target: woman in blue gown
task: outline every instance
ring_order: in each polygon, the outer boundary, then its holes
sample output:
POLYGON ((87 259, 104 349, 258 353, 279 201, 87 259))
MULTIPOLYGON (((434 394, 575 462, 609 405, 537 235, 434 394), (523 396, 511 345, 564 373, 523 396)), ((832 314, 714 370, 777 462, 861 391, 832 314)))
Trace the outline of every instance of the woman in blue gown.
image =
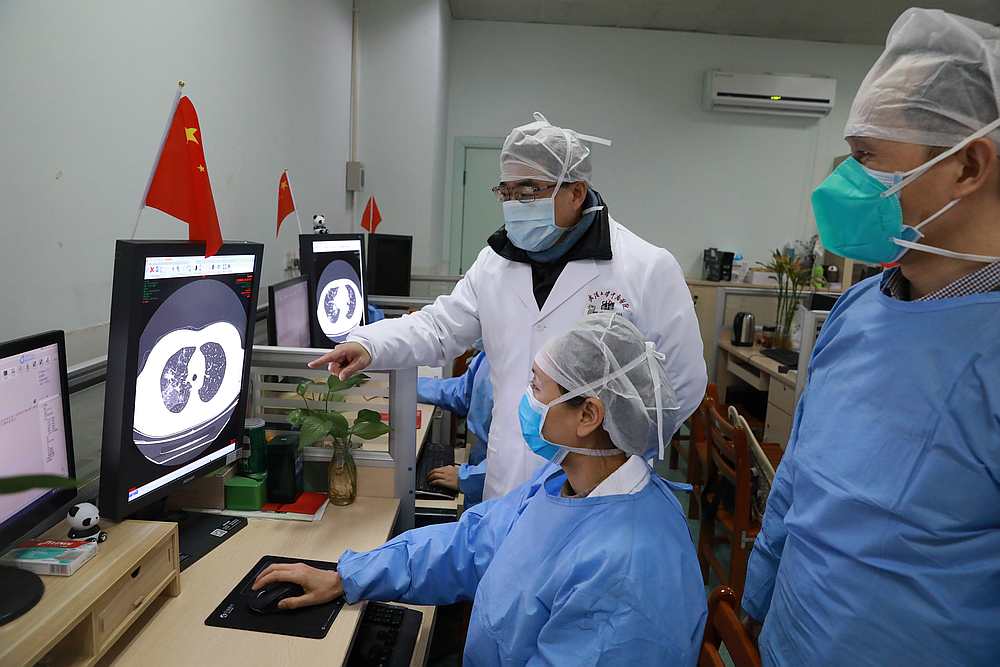
POLYGON ((547 461, 532 481, 505 496, 482 503, 463 514, 460 522, 411 530, 366 553, 344 552, 337 572, 318 571, 301 564, 270 566, 255 582, 256 589, 281 580, 300 584, 305 595, 282 601, 283 609, 322 603, 343 595, 351 604, 365 599, 439 605, 474 599, 464 659, 469 665, 696 665, 707 613, 704 590, 686 521, 671 484, 656 476, 641 456, 650 433, 663 423, 662 412, 675 407, 659 354, 626 319, 612 312, 590 315, 571 332, 552 341, 538 356, 520 410, 521 430, 529 447, 547 461))

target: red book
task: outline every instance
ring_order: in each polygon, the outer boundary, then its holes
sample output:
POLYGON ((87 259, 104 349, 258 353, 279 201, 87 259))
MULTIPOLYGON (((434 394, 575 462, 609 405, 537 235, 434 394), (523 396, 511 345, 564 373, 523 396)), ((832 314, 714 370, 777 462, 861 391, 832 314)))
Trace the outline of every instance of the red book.
POLYGON ((206 242, 206 257, 214 255, 222 245, 222 237, 206 164, 200 127, 195 109, 187 96, 180 98, 166 135, 144 204, 162 211, 188 224, 189 228, 189 240, 206 242))
POLYGON ((261 507, 261 511, 283 513, 292 513, 310 515, 314 515, 328 498, 327 494, 318 492, 302 492, 294 503, 266 503, 261 507))
POLYGON ((287 172, 286 171, 281 174, 278 187, 277 222, 276 238, 280 230, 280 228, 283 221, 289 214, 295 211, 295 207, 287 172))

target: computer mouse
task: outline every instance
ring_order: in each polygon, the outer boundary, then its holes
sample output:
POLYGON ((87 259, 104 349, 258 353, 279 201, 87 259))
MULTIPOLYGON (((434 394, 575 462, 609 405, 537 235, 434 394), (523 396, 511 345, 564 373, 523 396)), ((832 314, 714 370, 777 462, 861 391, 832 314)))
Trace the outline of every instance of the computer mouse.
POLYGON ((299 585, 288 582, 279 582, 265 587, 253 593, 247 605, 249 610, 258 614, 265 614, 282 612, 287 611, 278 607, 278 603, 282 600, 289 597, 297 597, 304 594, 304 589, 299 585))

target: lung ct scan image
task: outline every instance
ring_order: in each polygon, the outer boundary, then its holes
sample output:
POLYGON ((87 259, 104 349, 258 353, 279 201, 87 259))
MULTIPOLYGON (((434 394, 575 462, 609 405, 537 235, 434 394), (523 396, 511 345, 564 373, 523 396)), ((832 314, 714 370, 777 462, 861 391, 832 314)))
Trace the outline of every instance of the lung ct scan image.
POLYGON ((173 292, 157 305, 140 337, 134 411, 133 434, 135 445, 146 458, 156 464, 176 466, 198 457, 219 435, 227 425, 239 399, 246 344, 243 337, 247 327, 246 308, 232 288, 217 280, 204 279, 189 282, 173 292))
POLYGON ((351 264, 341 259, 334 259, 323 269, 317 284, 317 319, 324 334, 332 341, 340 342, 345 339, 347 334, 361 322, 365 306, 359 273, 351 264))

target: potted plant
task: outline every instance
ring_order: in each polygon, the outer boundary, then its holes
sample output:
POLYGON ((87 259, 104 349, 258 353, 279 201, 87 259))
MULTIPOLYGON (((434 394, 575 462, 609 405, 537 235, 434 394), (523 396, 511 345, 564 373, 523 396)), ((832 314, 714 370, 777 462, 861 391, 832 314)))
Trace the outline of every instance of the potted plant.
POLYGON ((772 252, 772 260, 767 263, 758 262, 764 269, 774 273, 778 288, 776 327, 774 347, 784 349, 791 349, 791 330, 794 318, 804 290, 815 287, 815 277, 811 266, 807 266, 803 260, 786 251, 776 250, 772 252))
POLYGON ((299 447, 319 445, 333 449, 328 470, 328 493, 332 504, 341 506, 351 504, 357 496, 357 471, 352 452, 355 438, 370 440, 390 432, 390 427, 382 421, 379 412, 367 409, 359 410, 353 424, 339 411, 329 406, 343 401, 342 392, 365 384, 369 379, 368 375, 360 374, 343 381, 332 375, 324 382, 303 382, 298 385, 296 392, 303 400, 305 408, 291 410, 287 420, 300 431, 299 447), (324 402, 321 408, 310 405, 310 399, 324 402))

